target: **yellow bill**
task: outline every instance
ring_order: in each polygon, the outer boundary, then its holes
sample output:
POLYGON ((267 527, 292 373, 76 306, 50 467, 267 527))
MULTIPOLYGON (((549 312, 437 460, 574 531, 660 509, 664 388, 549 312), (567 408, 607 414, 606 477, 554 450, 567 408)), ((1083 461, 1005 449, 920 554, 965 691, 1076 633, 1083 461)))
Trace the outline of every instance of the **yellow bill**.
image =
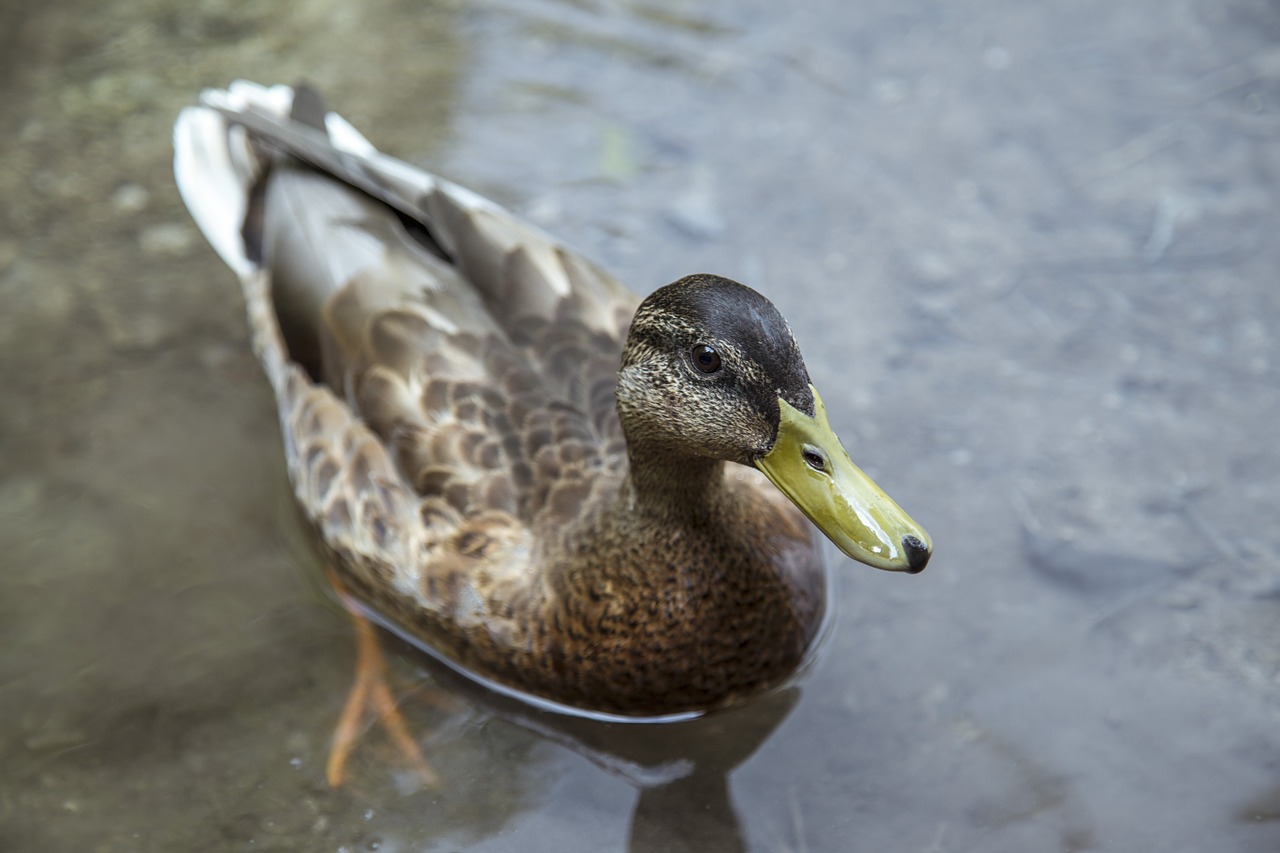
POLYGON ((779 398, 780 424, 776 441, 770 452, 756 461, 756 465, 806 516, 850 558, 881 569, 914 573, 923 570, 933 552, 930 536, 854 464, 832 430, 819 394, 813 389, 815 415, 810 417, 779 398))

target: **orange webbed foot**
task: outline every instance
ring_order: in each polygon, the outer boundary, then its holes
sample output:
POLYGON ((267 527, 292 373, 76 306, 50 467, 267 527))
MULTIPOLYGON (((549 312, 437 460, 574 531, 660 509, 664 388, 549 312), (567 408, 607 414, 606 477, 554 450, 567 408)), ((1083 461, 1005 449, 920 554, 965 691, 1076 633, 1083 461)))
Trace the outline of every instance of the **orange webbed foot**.
POLYGON ((357 644, 357 660, 355 680, 336 729, 326 771, 329 785, 339 788, 346 780, 345 765, 360 732, 367 708, 375 722, 383 725, 394 744, 426 786, 440 789, 440 779, 409 732, 387 683, 387 664, 374 628, 362 614, 359 606, 332 570, 327 570, 328 577, 339 599, 352 618, 357 644))

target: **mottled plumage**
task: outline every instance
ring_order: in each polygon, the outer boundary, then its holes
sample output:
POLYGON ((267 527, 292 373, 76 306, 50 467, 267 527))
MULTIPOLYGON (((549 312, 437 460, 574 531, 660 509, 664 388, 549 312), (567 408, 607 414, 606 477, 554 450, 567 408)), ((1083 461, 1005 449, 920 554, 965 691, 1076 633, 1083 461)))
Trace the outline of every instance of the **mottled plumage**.
MULTIPOLYGON (((789 329, 769 301, 744 286, 712 276, 690 276, 641 302, 595 266, 475 194, 381 154, 307 91, 239 83, 184 111, 175 130, 175 167, 183 197, 210 241, 243 282, 256 351, 275 390, 293 492, 347 586, 396 629, 484 679, 575 708, 633 715, 663 714, 711 708, 779 683, 794 671, 814 638, 824 610, 825 573, 805 516, 751 467, 772 451, 786 410, 817 418, 821 409, 789 329), (695 346, 712 346, 724 366, 705 376, 689 359, 695 346)), ((904 543, 912 571, 923 567, 928 542, 922 532, 889 543, 904 543)))

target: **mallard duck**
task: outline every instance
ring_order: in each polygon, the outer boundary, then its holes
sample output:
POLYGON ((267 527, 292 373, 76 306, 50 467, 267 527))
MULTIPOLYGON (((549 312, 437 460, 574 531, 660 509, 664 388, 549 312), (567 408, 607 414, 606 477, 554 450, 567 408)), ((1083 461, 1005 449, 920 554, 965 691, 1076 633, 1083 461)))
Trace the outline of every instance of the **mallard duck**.
POLYGON ((175 171, 180 192, 202 232, 242 281, 254 346, 275 392, 293 493, 345 586, 386 624, 482 682, 566 709, 633 717, 701 713, 785 682, 806 656, 823 620, 827 584, 821 549, 805 516, 849 557, 877 568, 919 573, 931 555, 930 536, 853 464, 833 432, 787 322, 765 296, 714 274, 689 275, 640 299, 591 263, 492 202, 380 152, 306 87, 264 87, 242 82, 204 93, 175 126, 175 171))

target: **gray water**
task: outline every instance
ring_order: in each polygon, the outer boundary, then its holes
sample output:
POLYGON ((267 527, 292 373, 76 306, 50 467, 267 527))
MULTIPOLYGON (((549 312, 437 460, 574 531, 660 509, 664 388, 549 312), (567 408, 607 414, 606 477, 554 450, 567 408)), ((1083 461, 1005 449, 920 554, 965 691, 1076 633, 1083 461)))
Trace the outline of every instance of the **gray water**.
POLYGON ((1275 423, 1280 415, 1280 7, 1264 0, 1077 0, 1041 3, 814 0, 784 12, 784 3, 572 0, 251 4, 135 0, 119 4, 17 2, 0 7, 0 850, 474 850, 1033 851, 1272 851, 1280 849, 1280 464, 1275 423), (272 402, 250 350, 238 287, 180 209, 170 173, 169 124, 200 88, 242 76, 265 82, 311 80, 382 148, 476 188, 538 222, 645 292, 690 271, 719 271, 763 290, 789 318, 830 414, 856 459, 934 535, 936 559, 920 577, 882 574, 831 555, 839 604, 828 640, 792 691, 683 727, 576 726, 488 700, 400 653, 392 670, 411 727, 445 784, 426 789, 376 729, 361 738, 346 787, 329 789, 323 767, 354 662, 347 619, 318 589, 314 559, 289 504, 272 402))

